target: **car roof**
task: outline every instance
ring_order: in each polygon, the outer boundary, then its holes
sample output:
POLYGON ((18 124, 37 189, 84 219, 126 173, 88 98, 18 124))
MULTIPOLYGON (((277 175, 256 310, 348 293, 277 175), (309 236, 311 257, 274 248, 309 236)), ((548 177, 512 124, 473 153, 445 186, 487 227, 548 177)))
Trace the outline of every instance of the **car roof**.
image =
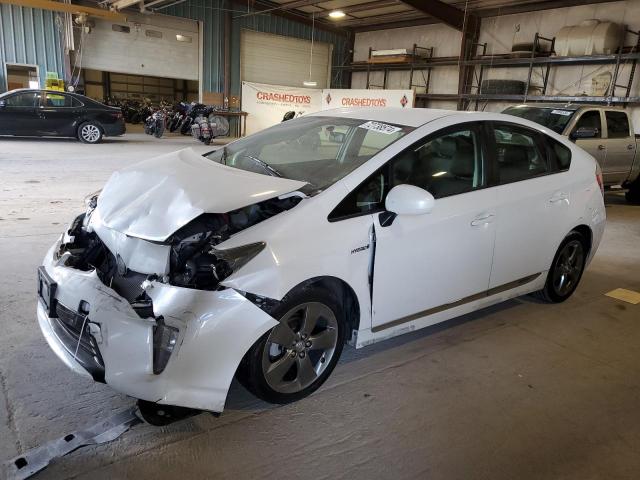
POLYGON ((44 89, 18 88, 20 89, 15 89, 5 92, 6 93, 29 92, 43 92, 55 94, 64 94, 82 96, 73 92, 62 91, 58 90, 44 89))
MULTIPOLYGON (((437 119, 450 115, 464 113, 459 111, 437 109, 419 108, 366 108, 358 107, 356 108, 342 108, 318 111, 308 115, 311 116, 324 116, 349 118, 374 121, 414 127, 418 127, 437 119)), ((468 112, 470 115, 474 112, 468 112)))

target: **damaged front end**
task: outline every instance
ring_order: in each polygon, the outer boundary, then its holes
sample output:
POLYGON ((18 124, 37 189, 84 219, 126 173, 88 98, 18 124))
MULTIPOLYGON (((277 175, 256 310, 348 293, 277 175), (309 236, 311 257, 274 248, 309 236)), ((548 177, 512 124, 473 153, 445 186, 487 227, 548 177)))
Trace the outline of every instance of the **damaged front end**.
MULTIPOLYGON (((176 322, 155 313, 152 299, 147 291, 154 282, 184 288, 208 291, 225 290, 221 282, 243 266, 263 250, 267 243, 259 242, 223 250, 215 247, 236 233, 292 208, 302 200, 301 195, 290 195, 282 198, 272 199, 222 214, 203 214, 174 233, 162 244, 168 247, 168 262, 157 262, 169 265, 165 271, 139 272, 129 268, 119 252, 111 250, 100 237, 91 219, 94 207, 90 205, 87 212, 75 218, 56 251, 54 256, 63 266, 86 272, 94 272, 103 284, 125 299, 140 318, 153 320, 153 373, 157 375, 163 372, 177 343, 183 322, 176 322)), ((87 341, 95 345, 95 341, 89 336, 87 341)), ((88 311, 75 314, 80 316, 88 311)))
POLYGON ((221 283, 268 247, 264 241, 225 249, 220 245, 235 234, 293 208, 306 197, 297 190, 301 183, 208 164, 213 163, 191 153, 177 152, 177 161, 185 164, 172 175, 154 179, 157 169, 147 175, 135 169, 115 174, 100 195, 89 199, 86 212, 78 216, 47 255, 40 270, 38 320, 44 335, 54 352, 74 371, 91 376, 130 396, 151 402, 219 412, 223 409, 227 391, 240 361, 252 344, 277 323, 252 300, 251 294, 224 287, 221 283), (231 192, 218 205, 200 188, 188 190, 186 173, 202 162, 199 168, 216 170, 208 188, 231 192), (234 197, 233 186, 224 183, 241 182, 243 191, 234 197), (154 206, 164 201, 165 217, 154 206), (158 191, 156 180, 165 186, 166 192, 158 191), (141 193, 134 199, 131 194, 133 187, 141 193), (233 204, 223 213, 210 213, 233 204), (247 202, 247 197, 261 200, 254 203, 247 202))

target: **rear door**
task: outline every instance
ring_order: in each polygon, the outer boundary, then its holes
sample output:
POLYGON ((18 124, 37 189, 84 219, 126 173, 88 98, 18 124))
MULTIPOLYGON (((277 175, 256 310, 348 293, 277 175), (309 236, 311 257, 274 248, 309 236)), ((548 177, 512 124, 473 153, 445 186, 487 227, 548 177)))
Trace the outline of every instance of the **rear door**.
POLYGON ((606 183, 614 184, 624 182, 629 176, 635 155, 636 147, 634 132, 631 132, 629 119, 627 112, 616 110, 605 110, 606 126, 606 158, 602 166, 603 174, 606 183))
POLYGON ((604 121, 602 113, 598 108, 591 110, 587 110, 581 113, 573 127, 571 133, 582 127, 591 128, 596 128, 598 132, 595 138, 577 139, 575 143, 593 156, 604 170, 604 165, 606 157, 606 143, 604 137, 604 128, 603 130, 604 121))
POLYGON ((40 92, 35 91, 23 91, 4 98, 4 107, 0 107, 0 135, 16 135, 20 136, 37 135, 36 132, 39 112, 40 92))
POLYGON ((84 106, 81 102, 72 96, 56 92, 45 92, 40 113, 41 120, 39 124, 39 135, 64 136, 74 137, 76 133, 77 121, 80 115, 80 109, 84 106))
POLYGON ((539 132, 519 125, 497 121, 493 126, 493 165, 495 189, 498 200, 496 211, 496 240, 489 288, 497 288, 532 281, 548 269, 559 244, 566 234, 571 196, 569 177, 570 152, 561 144, 539 132), (565 157, 562 168, 558 166, 558 162, 552 149, 554 144, 565 157))

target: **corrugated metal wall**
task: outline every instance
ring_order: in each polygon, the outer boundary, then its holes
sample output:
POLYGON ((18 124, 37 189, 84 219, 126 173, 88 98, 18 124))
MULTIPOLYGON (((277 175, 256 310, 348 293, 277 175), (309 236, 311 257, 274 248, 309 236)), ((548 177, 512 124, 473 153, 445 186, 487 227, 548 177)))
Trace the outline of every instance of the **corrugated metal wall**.
MULTIPOLYGON (((311 26, 273 15, 263 14, 248 16, 239 16, 246 12, 241 5, 223 0, 186 0, 188 1, 161 10, 160 13, 202 21, 204 50, 203 61, 203 91, 223 91, 224 59, 224 35, 231 35, 231 89, 233 94, 240 93, 240 30, 247 29, 311 40, 311 26), (231 32, 224 32, 224 12, 229 7, 233 19, 231 32)), ((57 21, 59 14, 50 11, 0 4, 0 71, 0 90, 6 90, 6 79, 4 79, 4 62, 38 64, 43 82, 47 71, 56 71, 62 78, 64 70, 64 56, 60 31, 62 17, 57 21)), ((333 65, 341 65, 346 57, 346 37, 316 28, 314 36, 314 40, 333 44, 333 65)), ((332 78, 332 86, 341 86, 341 77, 332 78)))
MULTIPOLYGON (((56 20, 59 14, 49 11, 22 7, 6 4, 0 4, 0 91, 5 91, 7 87, 5 76, 5 63, 21 63, 38 65, 42 85, 46 76, 46 72, 56 72, 62 78, 64 69, 64 57, 60 32, 56 20)), ((61 19, 58 24, 62 26, 61 19)))
MULTIPOLYGON (((189 0, 178 5, 162 10, 164 14, 179 16, 204 21, 204 90, 215 91, 223 91, 223 80, 224 58, 223 47, 225 34, 231 34, 231 93, 240 94, 240 30, 246 29, 298 38, 311 40, 311 27, 276 15, 262 14, 247 16, 240 16, 247 12, 241 5, 223 0, 189 0), (224 15, 225 9, 229 9, 233 18, 231 32, 224 32, 224 15)), ((346 37, 339 34, 316 29, 314 35, 314 40, 333 44, 333 65, 340 65, 344 63, 347 54, 346 50, 347 46, 346 37)), ((341 77, 332 78, 332 86, 341 86, 341 77)))

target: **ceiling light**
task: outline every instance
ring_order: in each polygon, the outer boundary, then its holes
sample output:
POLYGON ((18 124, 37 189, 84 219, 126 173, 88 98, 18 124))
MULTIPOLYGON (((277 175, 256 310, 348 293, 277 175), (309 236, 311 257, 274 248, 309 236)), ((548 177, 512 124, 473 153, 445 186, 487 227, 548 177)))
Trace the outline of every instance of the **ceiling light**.
POLYGON ((343 11, 339 10, 334 10, 329 13, 329 17, 335 19, 337 19, 345 17, 346 15, 343 11))
POLYGON ((315 87, 317 86, 317 82, 316 81, 308 80, 303 82, 303 85, 307 87, 315 87))

